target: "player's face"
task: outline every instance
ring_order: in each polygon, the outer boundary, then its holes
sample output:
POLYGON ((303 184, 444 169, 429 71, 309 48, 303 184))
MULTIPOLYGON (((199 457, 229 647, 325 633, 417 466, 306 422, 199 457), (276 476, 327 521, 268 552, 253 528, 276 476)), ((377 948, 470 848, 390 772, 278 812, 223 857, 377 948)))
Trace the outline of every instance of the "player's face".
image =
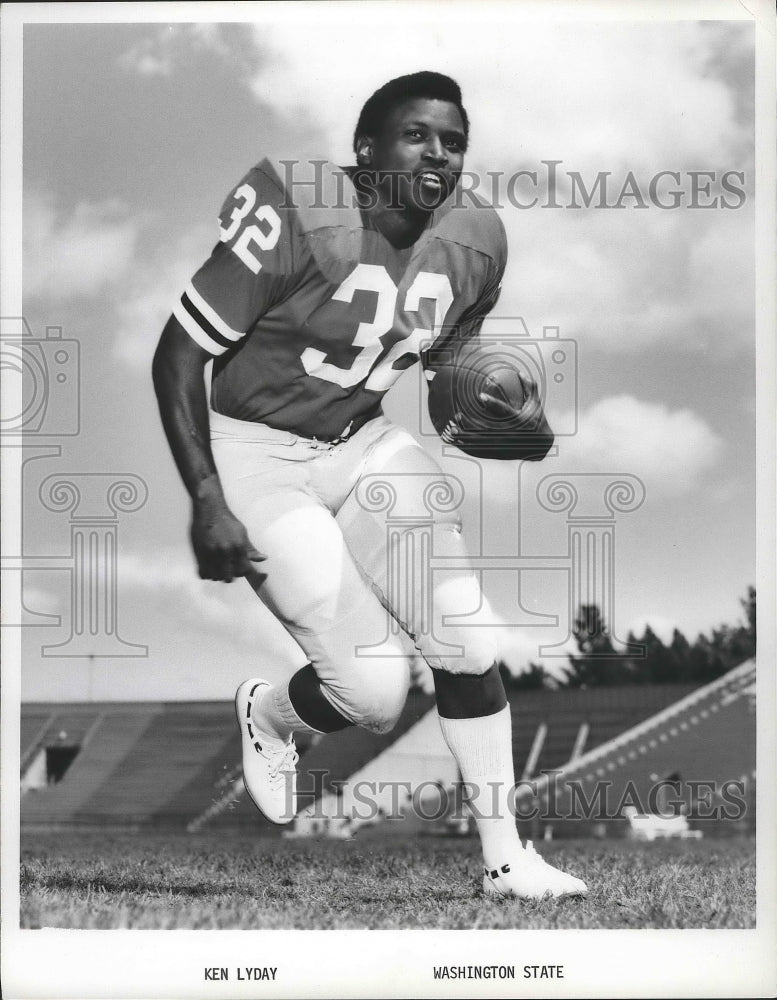
POLYGON ((456 106, 450 102, 433 99, 411 99, 395 107, 385 120, 381 131, 371 142, 372 157, 371 168, 380 175, 387 175, 386 183, 390 183, 392 200, 401 207, 430 212, 444 201, 454 189, 462 170, 466 141, 462 118, 456 106))

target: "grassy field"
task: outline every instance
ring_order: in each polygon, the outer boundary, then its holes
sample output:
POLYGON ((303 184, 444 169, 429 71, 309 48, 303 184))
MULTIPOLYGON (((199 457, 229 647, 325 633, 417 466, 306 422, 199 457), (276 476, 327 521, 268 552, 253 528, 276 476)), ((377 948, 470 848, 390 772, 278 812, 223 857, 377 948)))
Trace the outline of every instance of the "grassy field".
POLYGON ((755 923, 755 845, 753 839, 656 843, 642 846, 626 841, 564 841, 540 845, 547 860, 586 879, 590 889, 587 899, 534 903, 484 900, 479 885, 480 858, 475 840, 400 839, 377 835, 350 842, 292 841, 224 835, 24 834, 22 845, 21 927, 242 929, 287 928, 749 928, 755 923))

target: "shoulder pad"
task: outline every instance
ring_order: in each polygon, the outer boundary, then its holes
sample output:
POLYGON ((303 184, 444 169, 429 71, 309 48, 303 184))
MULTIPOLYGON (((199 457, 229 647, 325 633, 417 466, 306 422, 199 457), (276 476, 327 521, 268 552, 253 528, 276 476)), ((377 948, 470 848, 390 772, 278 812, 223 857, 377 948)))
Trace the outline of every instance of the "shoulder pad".
POLYGON ((358 229, 362 227, 361 216, 356 203, 356 193, 350 178, 344 169, 323 158, 265 158, 255 168, 284 193, 284 207, 294 212, 301 228, 305 233, 324 228, 344 227, 348 229, 358 229))
POLYGON ((503 266, 507 255, 506 235, 503 224, 497 212, 473 191, 462 191, 459 187, 435 213, 434 228, 434 235, 438 238, 461 244, 489 256, 503 266))

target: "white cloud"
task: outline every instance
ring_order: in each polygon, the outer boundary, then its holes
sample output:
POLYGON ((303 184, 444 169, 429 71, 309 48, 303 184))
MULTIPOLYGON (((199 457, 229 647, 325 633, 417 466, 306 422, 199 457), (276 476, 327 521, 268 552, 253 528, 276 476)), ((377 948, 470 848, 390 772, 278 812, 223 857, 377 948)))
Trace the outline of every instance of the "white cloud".
POLYGON ((714 42, 697 23, 529 23, 506 14, 502 23, 490 25, 489 44, 478 52, 472 45, 473 31, 482 30, 482 23, 453 19, 446 24, 398 23, 397 19, 306 24, 255 25, 255 46, 264 59, 251 84, 257 97, 285 116, 302 116, 307 129, 329 144, 324 152, 340 158, 350 151, 350 135, 365 97, 388 79, 427 67, 452 74, 460 83, 473 121, 472 164, 507 167, 528 159, 562 157, 577 169, 596 164, 598 169, 610 169, 622 162, 634 169, 646 164, 676 170, 689 160, 729 154, 740 140, 731 90, 708 69, 714 42), (333 71, 332 52, 337 52, 336 66, 348 65, 348 73, 333 71))
MULTIPOLYGON (((697 169, 748 170, 752 167, 752 133, 737 111, 743 85, 731 79, 726 52, 734 50, 745 67, 751 44, 749 33, 733 23, 710 32, 709 26, 691 22, 540 22, 518 18, 506 9, 499 24, 492 23, 488 48, 474 52, 471 33, 482 28, 481 20, 462 13, 443 24, 423 22, 426 8, 419 6, 410 26, 376 10, 369 16, 336 16, 328 21, 270 17, 243 30, 218 24, 162 26, 122 57, 124 65, 140 73, 169 73, 204 51, 224 60, 285 126, 290 155, 318 154, 346 163, 351 157, 351 134, 365 97, 391 77, 428 67, 449 73, 460 81, 472 120, 472 142, 466 169, 511 172, 520 167, 542 171, 542 159, 562 159, 561 171, 578 170, 589 188, 599 171, 611 171, 613 190, 618 191, 627 171, 633 171, 643 192, 656 171, 697 169)), ((507 229, 510 258, 499 313, 524 316, 531 328, 558 323, 566 336, 584 336, 619 351, 637 351, 648 345, 703 334, 736 342, 753 337, 753 222, 749 204, 737 211, 636 209, 611 210, 517 209, 506 200, 503 181, 501 217, 507 229)), ((688 202, 691 181, 684 173, 680 185, 688 202)))
POLYGON ((231 53, 221 34, 221 28, 219 24, 200 23, 168 25, 157 28, 146 38, 123 53, 118 60, 121 68, 145 77, 160 76, 169 77, 181 64, 186 62, 191 49, 198 51, 210 50, 224 57, 228 57, 231 53))
POLYGON ((162 550, 151 553, 123 553, 119 563, 119 587, 143 596, 153 605, 155 619, 168 621, 171 635, 179 628, 187 631, 186 643, 192 643, 192 633, 204 635, 215 647, 240 648, 258 661, 303 666, 307 661, 301 650, 242 579, 229 584, 199 580, 193 557, 188 558, 178 550, 162 550))
POLYGON ((157 39, 147 39, 125 52, 119 59, 119 63, 122 68, 136 73, 141 76, 170 76, 173 71, 173 61, 172 52, 160 45, 157 39))
POLYGON ((580 415, 578 434, 562 441, 558 463, 561 471, 632 473, 642 479, 650 496, 675 496, 686 493, 698 485, 703 475, 716 464, 722 453, 723 442, 698 414, 686 409, 672 410, 662 404, 646 403, 627 394, 601 400, 580 415))
POLYGON ((214 226, 201 224, 172 239, 166 234, 155 249, 148 248, 143 258, 136 261, 128 277, 120 299, 116 303, 117 321, 115 325, 114 357, 131 368, 148 371, 157 341, 177 299, 209 252, 214 241, 214 226))
MULTIPOLYGON (((531 495, 542 478, 548 475, 603 473, 634 475, 643 481, 648 499, 672 498, 687 494, 705 484, 705 475, 719 463, 724 453, 724 442, 699 415, 688 409, 671 409, 664 404, 647 402, 626 394, 604 398, 579 414, 577 434, 557 439, 559 454, 542 462, 522 467, 522 481, 526 496, 531 495)), ((508 463, 494 463, 490 469, 489 501, 500 505, 512 503, 514 493, 513 474, 508 463)), ((550 424, 571 426, 571 414, 550 414, 550 424)), ((525 510, 522 515, 527 518, 531 511, 525 510)))
POLYGON ((585 213, 561 210, 503 211, 501 215, 507 229, 510 255, 502 295, 494 314, 522 316, 534 334, 544 325, 558 325, 564 335, 596 342, 618 352, 637 352, 658 343, 685 345, 698 335, 722 342, 742 343, 753 339, 753 222, 750 208, 737 212, 662 212, 658 210, 595 210, 585 213))
POLYGON ((114 357, 131 368, 147 371, 162 329, 185 285, 213 247, 215 230, 212 224, 201 223, 174 236, 148 213, 133 218, 117 201, 95 204, 79 203, 67 217, 59 217, 50 196, 33 194, 25 208, 25 295, 30 299, 45 300, 50 306, 74 299, 101 296, 101 311, 114 313, 110 328, 114 335, 114 357))
POLYGON ((114 200, 97 203, 80 202, 66 216, 58 213, 51 196, 34 192, 25 202, 24 237, 24 286, 26 295, 33 298, 44 296, 57 301, 93 295, 121 281, 134 258, 141 220, 129 215, 126 207, 114 200))
POLYGON ((577 170, 596 163, 601 170, 627 163, 634 170, 645 164, 671 169, 737 151, 747 134, 737 117, 738 92, 728 67, 732 50, 744 66, 753 44, 746 26, 730 24, 713 31, 696 22, 597 22, 527 19, 508 7, 475 13, 461 8, 443 23, 429 7, 418 4, 413 17, 398 19, 394 8, 332 10, 324 17, 260 12, 245 32, 242 26, 213 23, 165 25, 149 29, 147 37, 123 53, 119 61, 125 70, 143 75, 169 75, 190 62, 192 54, 210 53, 224 60, 243 77, 259 101, 272 107, 298 136, 307 134, 317 150, 336 159, 350 154, 352 130, 366 96, 390 78, 424 68, 450 73, 460 82, 473 122, 472 164, 508 167, 532 158, 562 157, 577 170), (488 18, 489 46, 473 48, 472 35, 483 31, 488 18))
POLYGON ((497 635, 500 659, 504 661, 513 674, 520 674, 528 668, 530 661, 539 662, 539 645, 544 641, 548 641, 548 631, 544 630, 542 636, 536 636, 537 630, 530 629, 502 628, 497 631, 497 635))
MULTIPOLYGON (((737 92, 715 73, 722 39, 697 23, 534 23, 506 17, 481 54, 472 51, 471 32, 456 19, 445 26, 417 24, 414 32, 394 21, 361 23, 256 25, 253 32, 260 65, 250 83, 256 97, 283 119, 300 153, 318 153, 346 163, 351 157, 351 134, 365 97, 389 78, 426 67, 450 73, 460 82, 472 120, 472 143, 466 166, 484 178, 487 170, 537 169, 542 186, 542 159, 562 159, 560 172, 579 171, 589 188, 599 171, 612 171, 611 203, 631 170, 646 198, 650 180, 659 170, 680 171, 685 205, 692 198, 688 169, 747 170, 752 164, 752 137, 736 115, 737 92), (333 72, 332 51, 349 72, 333 72), (380 50, 368 42, 379 31, 380 50)), ((620 351, 640 350, 646 344, 692 336, 697 328, 720 338, 753 338, 753 222, 749 205, 737 211, 637 208, 581 211, 537 208, 523 212, 509 203, 504 180, 499 190, 510 255, 499 314, 524 316, 532 327, 558 323, 567 336, 585 335, 620 351)), ((731 42, 746 46, 747 34, 731 26, 731 42)))

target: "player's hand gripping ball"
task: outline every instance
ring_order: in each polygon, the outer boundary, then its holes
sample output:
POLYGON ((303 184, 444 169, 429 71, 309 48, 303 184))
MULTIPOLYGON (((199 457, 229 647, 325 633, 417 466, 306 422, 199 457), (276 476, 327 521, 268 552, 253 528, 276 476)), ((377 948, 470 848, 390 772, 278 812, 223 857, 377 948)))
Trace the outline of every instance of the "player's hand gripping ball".
POLYGON ((473 456, 506 460, 539 460, 545 457, 553 443, 553 434, 545 418, 537 384, 528 371, 518 349, 504 343, 484 344, 479 342, 473 345, 463 344, 452 350, 451 357, 437 367, 429 387, 428 406, 432 423, 442 440, 473 456))

